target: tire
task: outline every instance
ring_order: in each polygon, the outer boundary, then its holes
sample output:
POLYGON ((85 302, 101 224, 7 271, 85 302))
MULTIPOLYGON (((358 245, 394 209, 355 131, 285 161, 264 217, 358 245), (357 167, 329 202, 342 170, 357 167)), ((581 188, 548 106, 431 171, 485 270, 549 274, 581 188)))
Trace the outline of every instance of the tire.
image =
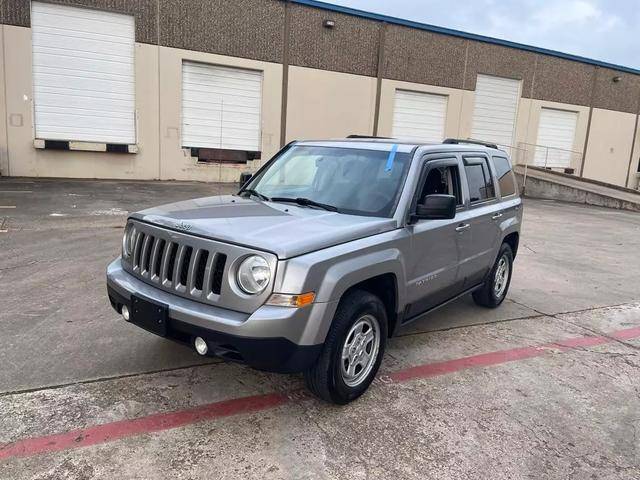
POLYGON ((513 270, 513 254, 511 248, 508 244, 503 243, 500 249, 496 260, 484 283, 483 287, 473 292, 473 297, 476 304, 489 308, 496 308, 502 303, 506 296, 509 288, 513 270), (501 268, 502 260, 506 263, 507 272, 506 273, 506 278, 502 278, 502 283, 498 289, 498 283, 500 280, 498 273, 501 268))
POLYGON ((306 385, 311 392, 320 398, 329 402, 344 405, 356 399, 365 392, 375 377, 383 358, 388 328, 388 323, 385 306, 377 296, 365 291, 356 290, 347 294, 340 302, 336 311, 321 354, 314 366, 304 374, 306 385), (342 359, 343 351, 350 352, 348 358, 342 359), (350 372, 346 367, 355 365, 350 372), (368 328, 373 332, 367 336, 368 328), (351 348, 346 344, 351 343, 351 348))

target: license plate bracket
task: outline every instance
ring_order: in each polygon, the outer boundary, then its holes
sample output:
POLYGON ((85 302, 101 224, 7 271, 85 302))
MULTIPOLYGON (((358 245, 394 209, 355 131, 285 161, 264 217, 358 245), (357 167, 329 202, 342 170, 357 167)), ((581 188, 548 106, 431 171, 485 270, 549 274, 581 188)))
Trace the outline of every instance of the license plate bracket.
POLYGON ((130 322, 150 332, 163 337, 167 335, 168 311, 168 307, 134 295, 131 298, 131 315, 130 322))

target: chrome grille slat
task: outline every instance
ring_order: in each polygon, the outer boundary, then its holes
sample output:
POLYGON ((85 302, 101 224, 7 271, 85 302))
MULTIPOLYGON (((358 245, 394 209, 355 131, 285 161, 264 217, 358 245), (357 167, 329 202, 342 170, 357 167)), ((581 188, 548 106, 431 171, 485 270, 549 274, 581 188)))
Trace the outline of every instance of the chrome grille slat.
POLYGON ((204 298, 210 299, 209 297, 211 294, 211 283, 213 275, 213 267, 216 257, 220 254, 213 252, 209 252, 209 254, 206 265, 203 279, 202 284, 202 294, 204 298))
POLYGON ((186 284, 187 292, 192 293, 195 283, 195 278, 194 280, 196 265, 196 260, 200 251, 201 250, 193 251, 190 256, 188 269, 187 274, 187 280, 186 284))
POLYGON ((182 265, 187 247, 184 245, 179 245, 173 270, 173 277, 172 282, 175 289, 182 292, 186 291, 186 288, 180 284, 180 274, 182 267, 182 265))
POLYGON ((163 285, 170 288, 173 284, 171 278, 168 278, 169 273, 169 269, 170 259, 176 246, 177 245, 173 242, 168 241, 164 252, 161 264, 160 275, 160 280, 163 285))
POLYGON ((143 242, 140 260, 140 272, 142 276, 147 277, 149 276, 149 261, 150 249, 154 240, 154 236, 147 235, 144 239, 144 244, 143 242))
POLYGON ((163 240, 156 236, 152 249, 151 256, 149 265, 150 277, 152 281, 157 282, 159 281, 159 277, 156 272, 160 269, 157 268, 159 260, 158 258, 160 251, 160 247, 163 242, 163 240))
POLYGON ((138 232, 134 244, 133 259, 133 263, 134 271, 140 271, 140 259, 141 243, 144 241, 145 235, 143 232, 138 232))

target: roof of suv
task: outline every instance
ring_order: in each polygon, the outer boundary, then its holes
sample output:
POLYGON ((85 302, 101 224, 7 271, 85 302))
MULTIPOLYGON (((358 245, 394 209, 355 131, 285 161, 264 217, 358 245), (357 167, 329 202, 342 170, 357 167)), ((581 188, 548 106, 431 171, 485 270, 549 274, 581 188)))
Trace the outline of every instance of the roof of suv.
POLYGON ((351 138, 324 140, 316 140, 296 141, 296 145, 354 148, 374 150, 385 150, 389 148, 393 145, 398 145, 397 151, 401 153, 410 153, 417 147, 434 147, 428 150, 447 151, 480 151, 487 150, 496 152, 506 153, 504 151, 497 148, 493 145, 470 141, 450 139, 444 141, 447 143, 429 142, 422 142, 413 140, 398 138, 370 137, 359 137, 357 138, 351 138))

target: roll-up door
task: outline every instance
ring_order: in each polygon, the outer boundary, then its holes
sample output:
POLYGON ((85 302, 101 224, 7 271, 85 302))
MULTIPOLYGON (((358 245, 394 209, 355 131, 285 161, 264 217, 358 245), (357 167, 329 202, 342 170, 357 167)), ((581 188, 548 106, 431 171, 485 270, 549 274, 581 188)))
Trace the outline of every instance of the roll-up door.
POLYGON ((521 81, 486 75, 478 75, 475 94, 475 104, 473 117, 472 138, 499 144, 503 146, 512 146, 514 142, 515 123, 520 93, 521 81))
POLYGON ((262 72, 184 61, 182 69, 182 143, 184 147, 217 148, 234 150, 261 151, 261 118, 262 72))
POLYGON ((392 135, 395 137, 421 141, 441 142, 443 140, 448 96, 401 90, 396 90, 394 106, 392 135))
POLYGON ((134 17, 129 15, 48 3, 33 2, 31 13, 33 60, 33 81, 36 137, 43 139, 132 144, 136 142, 135 134, 134 17))
POLYGON ((577 121, 577 112, 566 111, 547 108, 542 108, 540 116, 534 159, 534 164, 538 166, 554 168, 570 168, 577 121))

